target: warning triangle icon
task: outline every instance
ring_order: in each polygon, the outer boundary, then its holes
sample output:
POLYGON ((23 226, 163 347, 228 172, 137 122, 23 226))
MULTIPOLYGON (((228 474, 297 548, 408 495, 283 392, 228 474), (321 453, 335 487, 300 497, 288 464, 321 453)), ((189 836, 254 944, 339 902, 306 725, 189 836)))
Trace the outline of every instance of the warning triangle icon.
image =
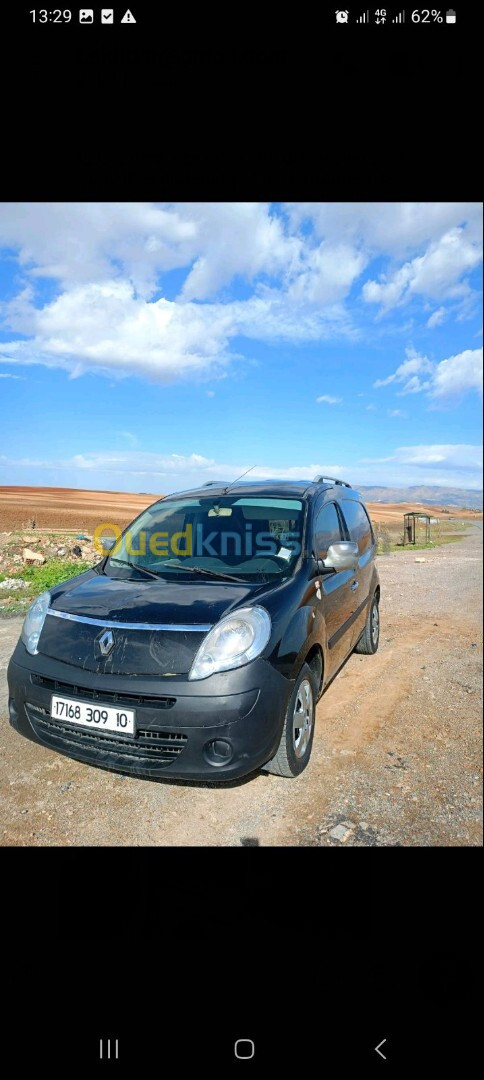
POLYGON ((136 20, 132 14, 129 9, 127 11, 121 20, 121 23, 134 23, 137 21, 136 20))

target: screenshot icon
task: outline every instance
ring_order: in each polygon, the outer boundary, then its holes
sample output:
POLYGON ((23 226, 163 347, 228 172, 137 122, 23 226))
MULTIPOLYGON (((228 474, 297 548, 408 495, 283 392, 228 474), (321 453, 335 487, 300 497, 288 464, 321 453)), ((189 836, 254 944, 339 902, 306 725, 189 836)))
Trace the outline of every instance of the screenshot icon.
POLYGON ((94 19, 94 13, 93 9, 79 9, 79 23, 93 23, 94 19))

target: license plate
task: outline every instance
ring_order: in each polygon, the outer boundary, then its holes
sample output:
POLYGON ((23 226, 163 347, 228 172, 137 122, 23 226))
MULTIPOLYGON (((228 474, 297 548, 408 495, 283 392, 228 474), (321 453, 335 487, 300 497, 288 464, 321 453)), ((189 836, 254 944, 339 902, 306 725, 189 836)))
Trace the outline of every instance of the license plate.
POLYGON ((135 711, 133 710, 80 701, 53 695, 51 699, 51 718, 66 723, 83 726, 98 731, 109 731, 124 734, 135 734, 135 711))

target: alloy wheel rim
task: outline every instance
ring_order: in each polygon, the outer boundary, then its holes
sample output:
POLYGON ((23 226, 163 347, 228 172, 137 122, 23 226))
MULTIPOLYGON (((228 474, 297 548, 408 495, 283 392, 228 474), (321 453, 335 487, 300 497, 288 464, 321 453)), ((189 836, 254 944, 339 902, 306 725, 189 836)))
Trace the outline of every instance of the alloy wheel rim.
POLYGON ((313 723, 313 696, 311 684, 307 679, 304 679, 299 686, 297 693, 293 716, 293 745, 296 757, 299 759, 303 757, 306 752, 310 739, 313 723))
POLYGON ((371 620, 371 634, 373 646, 377 644, 379 632, 379 615, 378 606, 375 602, 372 609, 371 620))

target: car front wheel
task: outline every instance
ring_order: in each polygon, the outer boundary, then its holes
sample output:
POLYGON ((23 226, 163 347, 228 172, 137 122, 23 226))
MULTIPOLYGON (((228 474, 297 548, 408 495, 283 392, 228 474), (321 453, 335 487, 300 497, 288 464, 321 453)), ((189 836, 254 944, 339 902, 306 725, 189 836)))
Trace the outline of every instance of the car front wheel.
POLYGON ((281 776, 294 777, 300 774, 308 764, 311 753, 314 731, 315 709, 317 693, 313 672, 305 663, 302 668, 287 707, 280 743, 277 751, 273 758, 263 767, 264 771, 281 776))

